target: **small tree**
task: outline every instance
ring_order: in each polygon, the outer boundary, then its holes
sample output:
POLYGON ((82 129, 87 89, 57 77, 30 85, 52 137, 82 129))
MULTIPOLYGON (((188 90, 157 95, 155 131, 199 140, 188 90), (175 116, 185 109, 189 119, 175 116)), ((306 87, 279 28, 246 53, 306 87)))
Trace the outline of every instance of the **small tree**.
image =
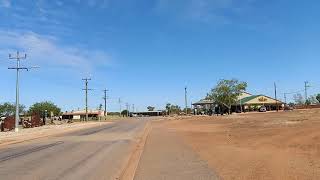
POLYGON ((100 103, 98 109, 99 110, 101 111, 103 107, 102 103, 101 105, 100 103))
POLYGON ((166 112, 167 110, 168 115, 170 115, 170 111, 171 105, 170 103, 167 103, 165 109, 166 107, 166 112))
POLYGON ((181 110, 181 107, 177 105, 171 105, 170 109, 170 113, 176 114, 180 114, 181 110))
POLYGON ((303 96, 299 93, 297 95, 296 93, 293 97, 295 104, 300 105, 301 105, 305 104, 303 96))
POLYGON ((123 110, 121 113, 122 116, 128 116, 129 112, 128 110, 123 110))
POLYGON ((312 104, 318 104, 318 101, 315 95, 313 95, 308 98, 308 99, 310 103, 309 105, 312 104))
POLYGON ((212 89, 208 94, 206 98, 214 101, 219 104, 227 106, 230 115, 231 111, 231 107, 232 105, 237 103, 238 98, 241 94, 242 92, 246 90, 247 86, 247 83, 245 82, 240 82, 236 79, 227 80, 223 79, 219 81, 215 88, 212 89))
POLYGON ((151 106, 149 106, 147 107, 148 111, 154 111, 155 109, 155 107, 151 106))

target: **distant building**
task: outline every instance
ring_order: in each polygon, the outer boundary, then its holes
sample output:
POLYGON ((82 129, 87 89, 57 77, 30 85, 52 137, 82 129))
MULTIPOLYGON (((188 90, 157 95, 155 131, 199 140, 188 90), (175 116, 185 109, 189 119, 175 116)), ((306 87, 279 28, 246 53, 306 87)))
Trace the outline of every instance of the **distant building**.
MULTIPOLYGON (((243 92, 238 98, 238 99, 237 103, 232 105, 231 110, 233 112, 242 112, 257 111, 261 108, 259 107, 265 106, 267 111, 270 111, 279 109, 279 110, 283 109, 284 105, 286 104, 279 100, 275 99, 265 95, 253 95, 249 93, 245 92, 243 92)), ((222 107, 226 112, 226 106, 218 103, 211 100, 207 100, 203 99, 205 100, 200 100, 200 101, 193 104, 195 114, 213 114, 216 110, 217 107, 221 108, 222 107)))
MULTIPOLYGON (((80 110, 82 111, 72 111, 63 113, 62 118, 62 119, 75 120, 85 120, 86 116, 86 111, 84 110, 80 110)), ((88 110, 88 114, 89 120, 92 119, 96 120, 100 117, 104 116, 104 111, 100 110, 88 110)))

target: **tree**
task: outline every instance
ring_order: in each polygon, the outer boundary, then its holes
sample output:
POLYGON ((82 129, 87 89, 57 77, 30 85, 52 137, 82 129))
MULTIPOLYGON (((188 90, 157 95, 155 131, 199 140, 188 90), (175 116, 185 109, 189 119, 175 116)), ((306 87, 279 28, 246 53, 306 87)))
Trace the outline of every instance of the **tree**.
POLYGON ((181 111, 181 107, 177 105, 172 105, 171 103, 167 103, 166 106, 166 110, 168 113, 168 115, 173 114, 179 114, 181 111))
POLYGON ((309 106, 311 104, 318 104, 318 100, 316 99, 316 95, 313 95, 309 97, 308 100, 310 102, 309 106))
POLYGON ((101 111, 103 107, 102 103, 101 105, 100 103, 98 109, 99 110, 101 111))
POLYGON ((304 105, 305 103, 303 96, 299 93, 297 95, 296 93, 293 97, 295 104, 300 105, 304 105))
POLYGON ((151 106, 149 106, 147 107, 148 111, 154 111, 155 107, 151 106))
POLYGON ((128 116, 129 112, 128 110, 123 110, 121 113, 122 116, 128 116))
MULTIPOLYGON (((15 110, 16 108, 15 104, 9 103, 10 102, 6 102, 2 104, 0 104, 0 116, 11 116, 15 114, 15 110)), ((25 112, 25 106, 20 104, 19 107, 19 112, 20 114, 25 112)))
POLYGON ((316 97, 317 100, 320 104, 320 94, 317 94, 316 97))
POLYGON ((168 115, 170 115, 170 111, 171 105, 170 103, 167 103, 165 109, 166 107, 166 113, 167 111, 168 115))
POLYGON ((231 107, 232 105, 237 103, 238 99, 242 92, 246 90, 247 86, 247 83, 245 82, 241 82, 236 79, 227 80, 225 79, 221 79, 217 84, 208 94, 206 98, 212 100, 221 105, 223 105, 227 107, 230 115, 231 111, 231 107))
POLYGON ((171 105, 170 109, 170 113, 175 114, 180 114, 181 110, 181 107, 177 105, 171 105))
POLYGON ((42 114, 46 112, 46 110, 49 114, 50 113, 52 112, 54 116, 57 116, 61 114, 61 110, 58 106, 53 103, 49 101, 45 101, 43 102, 38 102, 32 105, 29 109, 29 113, 37 113, 42 114))

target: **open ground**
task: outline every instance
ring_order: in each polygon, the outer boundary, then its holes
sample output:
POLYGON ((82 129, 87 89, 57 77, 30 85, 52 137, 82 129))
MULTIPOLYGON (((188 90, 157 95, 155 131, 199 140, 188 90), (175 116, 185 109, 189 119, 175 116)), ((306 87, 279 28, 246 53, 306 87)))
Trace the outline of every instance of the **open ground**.
MULTIPOLYGON (((222 179, 320 179, 320 115, 320 109, 313 110, 299 110, 288 112, 282 112, 235 114, 230 116, 213 116, 173 117, 153 122, 153 129, 160 129, 175 134, 198 155, 200 160, 206 163, 211 170, 222 179)), ((167 145, 163 144, 158 144, 158 148, 167 145)), ((168 141, 168 136, 163 137, 168 141)))

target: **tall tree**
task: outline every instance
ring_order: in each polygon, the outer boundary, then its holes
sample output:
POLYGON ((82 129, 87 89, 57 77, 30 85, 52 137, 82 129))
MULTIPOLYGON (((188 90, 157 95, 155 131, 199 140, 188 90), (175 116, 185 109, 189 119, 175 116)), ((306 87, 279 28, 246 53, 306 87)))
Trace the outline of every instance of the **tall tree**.
POLYGON ((247 83, 245 82, 240 82, 239 80, 235 79, 228 80, 224 79, 221 79, 217 84, 208 94, 206 98, 214 101, 219 104, 226 106, 228 109, 230 115, 231 111, 231 107, 232 105, 237 103, 238 98, 241 94, 242 92, 246 90, 247 86, 247 83))
POLYGON ((29 112, 32 113, 34 113, 32 112, 43 114, 46 110, 48 113, 52 113, 51 112, 56 116, 61 114, 61 109, 56 105, 52 102, 48 101, 43 101, 45 102, 38 102, 34 104, 29 108, 29 112))

